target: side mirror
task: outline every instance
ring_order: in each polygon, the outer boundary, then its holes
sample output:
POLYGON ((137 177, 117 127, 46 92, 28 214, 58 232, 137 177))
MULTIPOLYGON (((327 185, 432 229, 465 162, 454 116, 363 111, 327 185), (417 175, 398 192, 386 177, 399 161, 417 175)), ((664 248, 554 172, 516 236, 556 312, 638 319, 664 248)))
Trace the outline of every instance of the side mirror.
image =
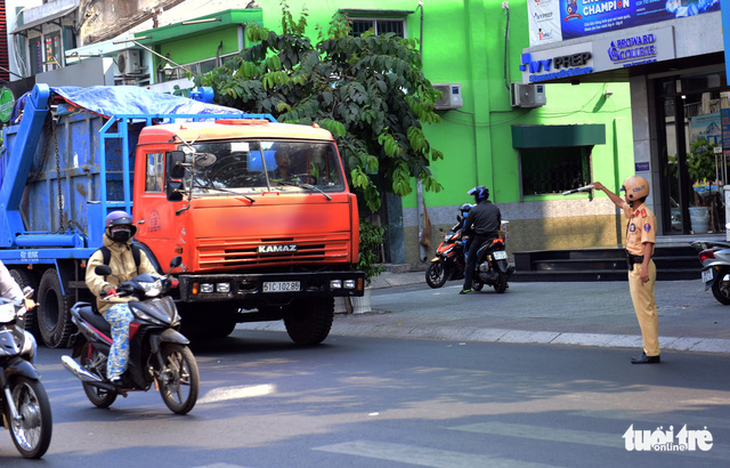
POLYGON ((184 177, 185 172, 185 168, 183 164, 185 160, 185 153, 181 151, 173 151, 167 153, 167 169, 168 179, 180 179, 184 177))
POLYGON ((112 272, 111 268, 107 265, 99 265, 95 267, 94 271, 97 275, 104 276, 108 276, 112 274, 112 272))
POLYGON ((170 269, 173 269, 181 265, 182 261, 182 257, 178 255, 179 256, 175 256, 170 262, 170 269))
POLYGON ((174 202, 178 202, 183 200, 183 192, 182 194, 183 187, 183 183, 179 181, 175 181, 169 180, 166 187, 166 196, 168 201, 174 202))

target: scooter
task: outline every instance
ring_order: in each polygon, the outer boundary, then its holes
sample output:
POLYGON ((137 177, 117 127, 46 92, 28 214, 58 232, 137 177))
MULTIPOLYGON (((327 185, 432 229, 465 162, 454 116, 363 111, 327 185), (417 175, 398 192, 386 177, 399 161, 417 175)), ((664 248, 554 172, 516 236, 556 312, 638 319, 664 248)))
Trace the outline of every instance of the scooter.
POLYGON ((477 256, 476 269, 472 283, 473 290, 480 291, 485 284, 493 287, 497 293, 504 293, 509 286, 507 281, 514 271, 514 267, 509 264, 505 244, 503 237, 499 237, 489 242, 487 242, 477 250, 477 256))
MULTIPOLYGON (((15 301, 0 297, 0 368, 0 386, 2 390, 0 394, 0 406, 2 410, 2 422, 4 427, 9 430, 15 447, 23 457, 30 459, 40 459, 46 452, 50 444, 52 433, 52 413, 49 399, 40 380, 40 376, 33 364, 37 346, 34 336, 23 329, 24 319, 26 312, 24 301, 15 301)), ((23 290, 27 299, 34 293, 29 286, 23 290)))
POLYGON ((463 221, 458 216, 459 222, 452 227, 444 236, 443 240, 437 248, 435 257, 431 259, 426 271, 425 276, 427 284, 432 288, 441 288, 448 280, 463 278, 464 274, 465 260, 465 245, 466 239, 462 232, 463 221))
POLYGON ((730 243, 718 241, 694 241, 690 245, 699 251, 698 258, 702 265, 701 276, 702 280, 705 285, 705 291, 711 289, 714 297, 722 304, 726 305, 730 305, 730 243))
MULTIPOLYGON (((108 408, 120 394, 125 397, 129 391, 148 391, 153 384, 159 391, 166 406, 176 414, 186 414, 195 406, 199 392, 199 370, 195 359, 188 346, 190 341, 179 332, 180 317, 173 300, 167 293, 173 284, 169 272, 165 275, 143 274, 116 286, 118 297, 133 296, 136 300, 127 302, 135 318, 130 326, 130 335, 128 368, 122 376, 122 384, 115 384, 106 378, 107 359, 113 342, 109 323, 92 309, 92 304, 85 302, 76 303, 71 309, 72 321, 80 330, 72 337, 73 354, 63 356, 62 361, 67 370, 81 380, 84 391, 91 403, 100 408, 108 408)), ((109 276, 113 273, 106 264, 95 268, 97 275, 109 276)), ((171 260, 170 271, 181 264, 181 256, 171 260)))

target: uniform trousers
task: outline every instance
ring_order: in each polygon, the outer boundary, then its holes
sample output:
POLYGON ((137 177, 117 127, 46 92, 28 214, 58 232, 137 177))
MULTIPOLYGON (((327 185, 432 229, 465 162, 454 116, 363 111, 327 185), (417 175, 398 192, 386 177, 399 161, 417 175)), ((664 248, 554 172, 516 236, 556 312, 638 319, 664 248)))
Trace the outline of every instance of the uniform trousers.
POLYGON ((641 263, 634 264, 628 273, 628 277, 631 297, 642 335, 644 353, 648 356, 656 356, 660 355, 660 349, 658 335, 658 315, 654 292, 654 288, 656 277, 656 267, 652 259, 648 263, 649 282, 642 284, 640 273, 641 269, 641 263))

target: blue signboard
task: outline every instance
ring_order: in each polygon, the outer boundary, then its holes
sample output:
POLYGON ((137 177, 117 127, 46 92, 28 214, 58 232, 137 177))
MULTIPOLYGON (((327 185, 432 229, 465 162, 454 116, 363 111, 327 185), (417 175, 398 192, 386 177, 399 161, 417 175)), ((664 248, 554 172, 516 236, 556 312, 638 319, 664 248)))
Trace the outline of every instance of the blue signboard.
POLYGON ((530 42, 531 46, 613 31, 716 11, 720 11, 720 0, 528 0, 528 8, 530 27, 530 42))

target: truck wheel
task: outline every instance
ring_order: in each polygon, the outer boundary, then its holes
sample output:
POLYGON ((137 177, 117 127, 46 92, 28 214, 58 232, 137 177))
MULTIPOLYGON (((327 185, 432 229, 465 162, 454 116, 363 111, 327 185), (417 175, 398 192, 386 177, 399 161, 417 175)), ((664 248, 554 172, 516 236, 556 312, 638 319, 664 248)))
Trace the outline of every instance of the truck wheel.
POLYGON ((288 333, 291 339, 296 343, 302 345, 311 345, 321 343, 329 334, 332 324, 334 316, 334 298, 315 298, 297 301, 288 307, 284 317, 284 322, 288 333))
POLYGON ((62 347, 66 345, 71 334, 73 326, 70 320, 70 311, 66 298, 63 294, 56 269, 51 268, 44 273, 41 279, 38 291, 38 306, 37 317, 38 325, 42 339, 47 346, 53 348, 62 347))
MULTIPOLYGON (((17 282, 21 289, 24 289, 27 285, 35 291, 31 297, 33 300, 37 300, 38 294, 38 282, 34 274, 27 270, 14 268, 10 269, 10 273, 14 280, 17 282)), ((24 329, 40 338, 37 319, 36 312, 38 311, 37 307, 26 312, 25 316, 24 329)))

